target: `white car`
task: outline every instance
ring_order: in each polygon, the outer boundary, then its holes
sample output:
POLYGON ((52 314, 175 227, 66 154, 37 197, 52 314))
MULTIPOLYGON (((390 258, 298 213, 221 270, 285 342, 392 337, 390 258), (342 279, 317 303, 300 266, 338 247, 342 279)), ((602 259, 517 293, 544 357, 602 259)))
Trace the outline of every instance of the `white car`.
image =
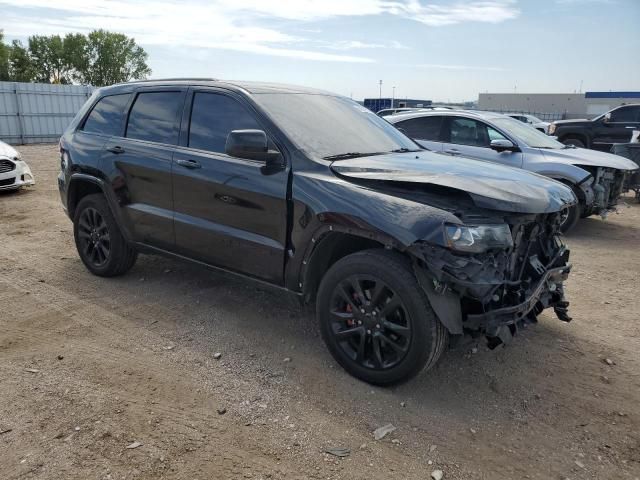
POLYGON ((532 115, 526 114, 522 114, 515 113, 511 114, 505 114, 511 117, 529 125, 548 135, 549 131, 550 122, 546 122, 532 115))
POLYGON ((5 190, 17 190, 24 186, 30 186, 36 184, 33 175, 29 167, 21 158, 20 153, 10 146, 0 140, 0 191, 5 190))

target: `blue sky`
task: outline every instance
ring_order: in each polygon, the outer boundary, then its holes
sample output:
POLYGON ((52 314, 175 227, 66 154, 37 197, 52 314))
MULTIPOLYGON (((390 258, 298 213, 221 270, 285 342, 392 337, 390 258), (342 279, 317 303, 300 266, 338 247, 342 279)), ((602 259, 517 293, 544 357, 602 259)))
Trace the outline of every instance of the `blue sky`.
POLYGON ((147 50, 154 77, 195 76, 294 83, 331 90, 357 99, 379 96, 378 80, 383 79, 383 96, 391 96, 394 85, 397 98, 407 97, 448 101, 475 100, 479 92, 570 92, 584 90, 640 90, 640 0, 469 0, 465 1, 395 0, 160 0, 0 0, 0 26, 8 39, 25 39, 31 34, 61 34, 103 28, 132 36, 147 50))

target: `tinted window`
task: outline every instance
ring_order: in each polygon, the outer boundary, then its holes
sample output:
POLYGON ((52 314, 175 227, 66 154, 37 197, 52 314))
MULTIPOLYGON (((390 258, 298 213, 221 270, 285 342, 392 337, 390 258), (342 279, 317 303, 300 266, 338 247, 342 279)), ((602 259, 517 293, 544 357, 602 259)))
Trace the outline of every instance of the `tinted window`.
POLYGON ((227 136, 232 130, 251 129, 262 129, 254 117, 246 108, 235 100, 227 96, 219 94, 198 92, 194 95, 189 132, 189 147, 215 152, 224 153, 227 136))
POLYGON ((450 143, 462 145, 466 145, 484 147, 489 147, 491 140, 500 139, 505 139, 505 137, 497 131, 486 124, 482 122, 471 119, 459 117, 453 117, 450 122, 450 143))
POLYGON ((623 107, 615 110, 611 112, 611 122, 636 122, 640 121, 640 107, 632 106, 628 107, 623 107))
POLYGON ((442 121, 442 116, 429 116, 423 117, 415 118, 396 123, 397 127, 402 129, 408 136, 416 139, 438 141, 440 138, 440 132, 442 121))
POLYGON ((122 115, 130 97, 129 93, 104 97, 98 101, 87 118, 82 129, 86 132, 98 133, 106 135, 120 135, 122 123, 122 115))
POLYGON ((131 138, 169 144, 176 144, 178 137, 177 119, 179 110, 182 105, 182 92, 150 92, 148 93, 140 93, 137 97, 129 115, 126 136, 131 138))

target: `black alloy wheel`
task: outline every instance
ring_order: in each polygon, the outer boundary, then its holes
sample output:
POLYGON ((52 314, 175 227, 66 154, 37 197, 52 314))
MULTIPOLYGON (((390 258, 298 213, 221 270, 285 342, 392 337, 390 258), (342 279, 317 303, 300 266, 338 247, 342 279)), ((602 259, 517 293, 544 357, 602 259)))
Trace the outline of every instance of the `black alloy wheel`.
POLYGON ((80 213, 78 224, 78 236, 81 248, 86 258, 91 262, 94 267, 99 268, 103 266, 108 262, 111 252, 111 241, 107 225, 105 220, 99 212, 94 208, 86 208, 80 213))
POLYGON ((135 264, 137 257, 137 250, 127 242, 122 233, 104 196, 99 194, 91 194, 82 198, 75 209, 74 214, 74 236, 77 250, 84 265, 95 275, 106 277, 121 275, 128 271, 135 264))
POLYGON ((448 332, 436 316, 424 291, 417 281, 410 258, 397 252, 380 249, 371 249, 350 254, 334 263, 324 275, 320 284, 316 301, 316 312, 322 337, 335 360, 350 374, 364 381, 378 385, 388 385, 408 380, 424 369, 432 368, 442 354, 448 342, 448 332))
POLYGON ((353 361, 366 368, 383 369, 394 367, 403 360, 407 353, 412 340, 411 321, 401 298, 381 279, 368 275, 351 275, 336 285, 333 292, 331 304, 331 331, 340 347, 353 361))

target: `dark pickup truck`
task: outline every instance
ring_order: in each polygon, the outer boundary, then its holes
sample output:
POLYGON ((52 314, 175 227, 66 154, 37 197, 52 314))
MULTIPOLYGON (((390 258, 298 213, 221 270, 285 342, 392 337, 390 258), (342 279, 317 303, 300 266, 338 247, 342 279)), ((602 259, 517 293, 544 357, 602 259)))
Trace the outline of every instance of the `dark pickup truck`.
POLYGON ((135 82, 99 89, 79 112, 60 141, 61 170, 58 179, 62 203, 73 223, 74 237, 81 260, 92 273, 107 277, 126 273, 134 264, 139 252, 162 254, 248 277, 292 293, 305 302, 315 302, 320 331, 332 355, 352 375, 378 385, 404 380, 437 362, 451 337, 469 330, 486 335, 492 347, 510 339, 523 321, 532 321, 549 306, 561 320, 569 321, 562 285, 571 268, 559 231, 561 211, 577 201, 570 188, 552 180, 520 170, 460 157, 456 159, 426 151, 380 117, 345 97, 299 87, 205 80, 135 82))
POLYGON ((609 152, 613 144, 620 143, 629 143, 633 130, 640 130, 640 104, 631 104, 618 107, 593 119, 560 120, 552 123, 549 127, 548 134, 557 137, 559 141, 567 145, 605 151, 609 152))

